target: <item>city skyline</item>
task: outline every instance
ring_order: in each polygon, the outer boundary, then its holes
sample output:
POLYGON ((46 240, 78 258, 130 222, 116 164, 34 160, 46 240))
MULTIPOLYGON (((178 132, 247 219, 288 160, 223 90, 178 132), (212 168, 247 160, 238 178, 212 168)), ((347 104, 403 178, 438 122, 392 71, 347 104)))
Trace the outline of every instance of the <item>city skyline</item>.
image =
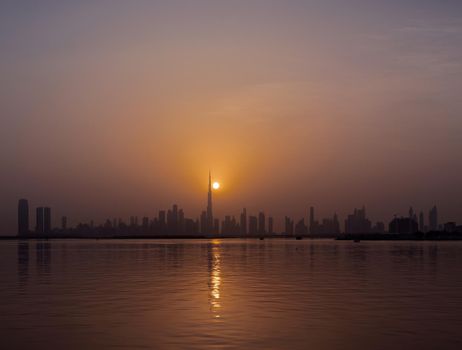
POLYGON ((462 0, 91 0, 0 0, 0 334, 4 349, 197 349, 206 350, 227 349, 278 350, 335 349, 462 350, 462 280, 459 276, 462 268, 462 0))
POLYGON ((344 0, 277 1, 161 1, 134 3, 119 0, 97 3, 46 0, 38 2, 1 2, 0 7, 0 33, 2 88, 0 96, 1 115, 0 234, 16 231, 16 201, 24 196, 37 206, 42 202, 68 215, 72 221, 104 220, 107 216, 147 215, 178 201, 187 212, 197 215, 204 209, 202 193, 208 188, 203 176, 210 168, 223 184, 215 211, 216 215, 238 214, 243 206, 254 213, 263 208, 277 218, 301 216, 306 206, 314 202, 323 218, 335 213, 344 218, 352 208, 367 204, 372 221, 385 220, 397 212, 407 213, 408 207, 429 208, 436 203, 447 221, 462 218, 462 189, 460 185, 462 134, 461 74, 462 32, 461 1, 399 0, 376 1, 354 0, 346 7, 344 0))
POLYGON ((264 209, 254 213, 248 213, 245 206, 238 215, 228 214, 221 217, 213 215, 213 194, 214 188, 218 193, 221 184, 212 181, 212 174, 209 169, 206 209, 201 212, 199 216, 188 217, 183 209, 176 204, 172 205, 171 209, 161 209, 154 215, 140 217, 142 221, 138 221, 139 215, 131 215, 128 222, 123 217, 110 217, 99 223, 92 220, 88 222, 79 222, 69 226, 69 216, 61 216, 61 227, 53 226, 50 207, 37 207, 35 211, 35 229, 29 229, 30 225, 29 203, 27 199, 19 199, 18 204, 18 221, 17 232, 19 237, 34 233, 40 235, 55 233, 78 232, 83 234, 97 231, 118 233, 135 234, 169 235, 240 236, 276 235, 281 234, 298 236, 309 235, 327 235, 377 233, 405 233, 447 231, 451 232, 462 231, 462 226, 457 226, 456 220, 445 222, 440 221, 437 206, 433 206, 428 210, 427 215, 421 210, 417 214, 411 205, 407 216, 395 214, 393 218, 388 220, 373 222, 369 219, 364 205, 360 208, 354 208, 353 212, 346 216, 342 225, 341 220, 335 211, 331 217, 323 218, 317 217, 314 205, 307 208, 305 215, 299 218, 288 215, 284 216, 284 222, 276 223, 273 216, 267 214, 264 209), (281 225, 283 230, 277 230, 281 225), (215 188, 212 183, 217 184, 215 188))
MULTIPOLYGON (((142 218, 143 217, 154 217, 160 212, 166 212, 165 208, 176 206, 181 206, 180 202, 174 202, 169 206, 163 207, 155 206, 156 209, 146 210, 141 210, 139 214, 130 211, 125 215, 111 215, 104 217, 94 217, 89 213, 83 217, 73 216, 72 213, 66 212, 59 208, 54 207, 55 211, 51 218, 53 227, 61 227, 65 218, 65 225, 74 226, 83 223, 88 223, 93 222, 99 224, 103 224, 109 218, 114 218, 129 222, 132 217, 142 218)), ((304 218, 306 222, 307 227, 310 227, 310 208, 314 208, 308 204, 304 208, 300 208, 281 215, 272 215, 272 213, 260 207, 255 210, 256 206, 245 206, 232 212, 224 212, 217 215, 221 225, 222 219, 234 217, 237 223, 241 221, 242 212, 248 212, 248 208, 252 208, 250 212, 258 216, 259 213, 269 213, 275 222, 275 226, 280 232, 284 227, 284 218, 287 216, 293 219, 304 218), (294 214, 294 212, 303 214, 294 214)), ((346 219, 356 211, 368 206, 360 205, 358 210, 355 207, 345 210, 343 215, 338 214, 338 211, 331 211, 327 208, 321 208, 317 207, 317 212, 320 212, 318 219, 321 218, 321 223, 324 218, 332 218, 336 216, 342 220, 340 222, 341 232, 345 231, 343 219, 346 219)), ((407 211, 414 206, 408 206, 401 210, 389 209, 390 215, 380 218, 372 212, 370 218, 372 226, 378 222, 385 223, 395 217, 408 217, 407 211)), ((432 227, 435 231, 438 227, 430 223, 431 211, 437 205, 432 205, 428 208, 417 208, 415 219, 420 227, 423 226, 419 223, 425 222, 425 226, 432 227)), ((197 214, 193 211, 188 211, 191 215, 191 217, 200 221, 202 216, 209 226, 208 204, 204 210, 198 210, 197 214)), ((443 215, 439 215, 439 222, 462 222, 459 218, 449 217, 443 213, 443 215)), ((36 223, 37 214, 35 211, 28 214, 30 219, 29 226, 35 230, 36 224, 30 226, 30 222, 36 223)), ((13 231, 17 233, 19 224, 16 216, 13 231)), ((26 201, 29 207, 31 202, 27 198, 23 198, 18 201, 26 201)), ((50 209, 39 205, 34 205, 38 209, 50 209)), ((248 221, 248 215, 246 217, 248 221)))
POLYGON ((355 208, 352 213, 345 218, 343 227, 336 212, 331 218, 322 218, 318 221, 315 215, 315 207, 310 207, 307 215, 299 219, 285 215, 282 231, 274 230, 274 217, 266 215, 264 211, 247 215, 247 209, 243 208, 239 216, 233 215, 225 215, 222 219, 214 218, 210 227, 209 210, 204 210, 199 217, 187 217, 182 209, 175 203, 169 210, 161 210, 154 216, 130 216, 128 221, 124 218, 119 217, 109 218, 102 222, 80 222, 73 226, 68 226, 68 216, 60 217, 61 226, 53 226, 51 218, 51 207, 36 207, 35 229, 26 230, 30 225, 27 199, 20 199, 18 203, 18 237, 27 236, 31 237, 43 235, 57 234, 66 237, 66 233, 93 234, 104 233, 104 230, 113 230, 105 233, 128 235, 148 235, 165 237, 170 236, 197 236, 252 237, 277 235, 296 236, 305 236, 310 235, 331 237, 343 234, 363 234, 435 232, 462 233, 462 225, 457 225, 456 221, 443 222, 439 220, 436 205, 429 209, 426 222, 424 212, 420 211, 418 219, 411 206, 409 210, 409 216, 394 216, 388 223, 380 221, 373 223, 367 218, 365 205, 359 209, 355 208))

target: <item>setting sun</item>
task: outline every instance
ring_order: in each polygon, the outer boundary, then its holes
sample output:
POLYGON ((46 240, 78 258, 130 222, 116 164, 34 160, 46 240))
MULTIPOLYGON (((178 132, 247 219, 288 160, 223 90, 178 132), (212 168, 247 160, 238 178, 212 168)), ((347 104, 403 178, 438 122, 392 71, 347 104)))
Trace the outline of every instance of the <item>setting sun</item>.
POLYGON ((213 189, 218 190, 220 187, 220 183, 216 182, 215 181, 212 185, 213 189))

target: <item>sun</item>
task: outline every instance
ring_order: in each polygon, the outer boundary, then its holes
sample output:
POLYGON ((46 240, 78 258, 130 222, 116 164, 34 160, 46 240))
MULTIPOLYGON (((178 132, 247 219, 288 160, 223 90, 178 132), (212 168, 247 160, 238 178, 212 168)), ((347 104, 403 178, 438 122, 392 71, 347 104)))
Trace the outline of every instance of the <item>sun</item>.
POLYGON ((212 185, 212 186, 214 190, 218 190, 220 187, 220 183, 218 182, 214 182, 212 185))

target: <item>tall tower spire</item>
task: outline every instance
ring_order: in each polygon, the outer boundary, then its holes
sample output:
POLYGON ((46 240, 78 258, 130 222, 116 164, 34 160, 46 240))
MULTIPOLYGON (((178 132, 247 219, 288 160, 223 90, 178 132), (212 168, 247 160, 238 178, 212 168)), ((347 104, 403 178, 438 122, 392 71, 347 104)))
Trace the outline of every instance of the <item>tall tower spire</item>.
POLYGON ((207 233, 209 234, 213 233, 213 220, 212 201, 212 185, 211 176, 211 172, 209 169, 209 173, 208 192, 207 213, 207 233))
POLYGON ((212 186, 211 181, 211 172, 209 169, 209 175, 208 188, 210 194, 212 186))

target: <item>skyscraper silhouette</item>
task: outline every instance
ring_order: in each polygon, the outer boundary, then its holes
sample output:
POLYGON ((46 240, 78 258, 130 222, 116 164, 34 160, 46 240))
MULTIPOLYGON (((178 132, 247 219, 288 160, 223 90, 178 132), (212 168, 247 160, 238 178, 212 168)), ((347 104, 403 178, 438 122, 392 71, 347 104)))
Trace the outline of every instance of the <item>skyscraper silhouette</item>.
POLYGON ((212 231, 212 233, 219 234, 220 230, 220 224, 219 219, 214 219, 212 231))
POLYGON ((310 208, 309 229, 311 234, 314 234, 314 220, 315 222, 314 215, 314 208, 312 205, 310 208))
POLYGON ((44 232, 44 209, 43 207, 40 207, 36 208, 36 227, 35 229, 36 233, 41 234, 45 233, 44 232))
POLYGON ((243 210, 240 216, 240 229, 241 235, 247 235, 247 215, 246 208, 243 208, 243 210))
POLYGON ((209 234, 213 233, 214 229, 214 224, 212 206, 212 186, 211 177, 211 173, 209 170, 208 194, 207 209, 207 233, 209 234))
POLYGON ((29 229, 29 212, 28 201, 25 199, 20 199, 18 205, 18 234, 19 236, 28 234, 29 229))
POLYGON ((165 210, 160 210, 158 214, 158 219, 159 231, 163 234, 165 233, 166 229, 166 214, 165 210))
POLYGON ((438 229, 438 214, 437 207, 435 206, 430 210, 429 215, 429 230, 432 231, 437 231, 438 229))
POLYGON ((45 207, 44 210, 44 232, 46 233, 50 233, 51 231, 51 210, 49 207, 45 207))
POLYGON ((371 222, 367 219, 365 206, 363 206, 362 209, 355 209, 353 214, 348 215, 345 221, 345 233, 369 233, 371 230, 371 222))
POLYGON ((203 234, 207 234, 207 215, 206 211, 202 211, 201 215, 200 216, 200 232, 203 234))
POLYGON ((305 224, 305 219, 303 218, 299 220, 295 226, 294 231, 295 229, 295 234, 299 235, 303 235, 308 233, 308 228, 305 224))
POLYGON ((273 230, 273 217, 269 217, 268 220, 268 234, 271 235, 274 233, 273 230))
POLYGON ((258 218, 258 233, 261 234, 265 234, 266 232, 265 221, 265 214, 262 212, 260 212, 258 218))
POLYGON ((421 232, 425 232, 424 217, 424 213, 421 211, 419 215, 419 231, 421 232))
POLYGON ((256 216, 249 216, 248 218, 249 222, 248 231, 249 235, 256 235, 258 231, 258 220, 256 216))
POLYGON ((143 217, 142 220, 142 232, 145 234, 149 232, 149 218, 147 217, 143 217))
POLYGON ((184 234, 183 233, 185 232, 185 218, 184 211, 183 209, 179 209, 178 214, 178 224, 177 229, 178 233, 184 234))
POLYGON ((285 234, 288 235, 293 235, 294 231, 294 224, 293 220, 289 217, 286 216, 285 219, 285 234))
POLYGON ((308 232, 311 234, 318 234, 319 229, 320 229, 318 221, 315 220, 315 215, 314 210, 315 210, 313 206, 310 207, 309 219, 308 228, 308 232))

